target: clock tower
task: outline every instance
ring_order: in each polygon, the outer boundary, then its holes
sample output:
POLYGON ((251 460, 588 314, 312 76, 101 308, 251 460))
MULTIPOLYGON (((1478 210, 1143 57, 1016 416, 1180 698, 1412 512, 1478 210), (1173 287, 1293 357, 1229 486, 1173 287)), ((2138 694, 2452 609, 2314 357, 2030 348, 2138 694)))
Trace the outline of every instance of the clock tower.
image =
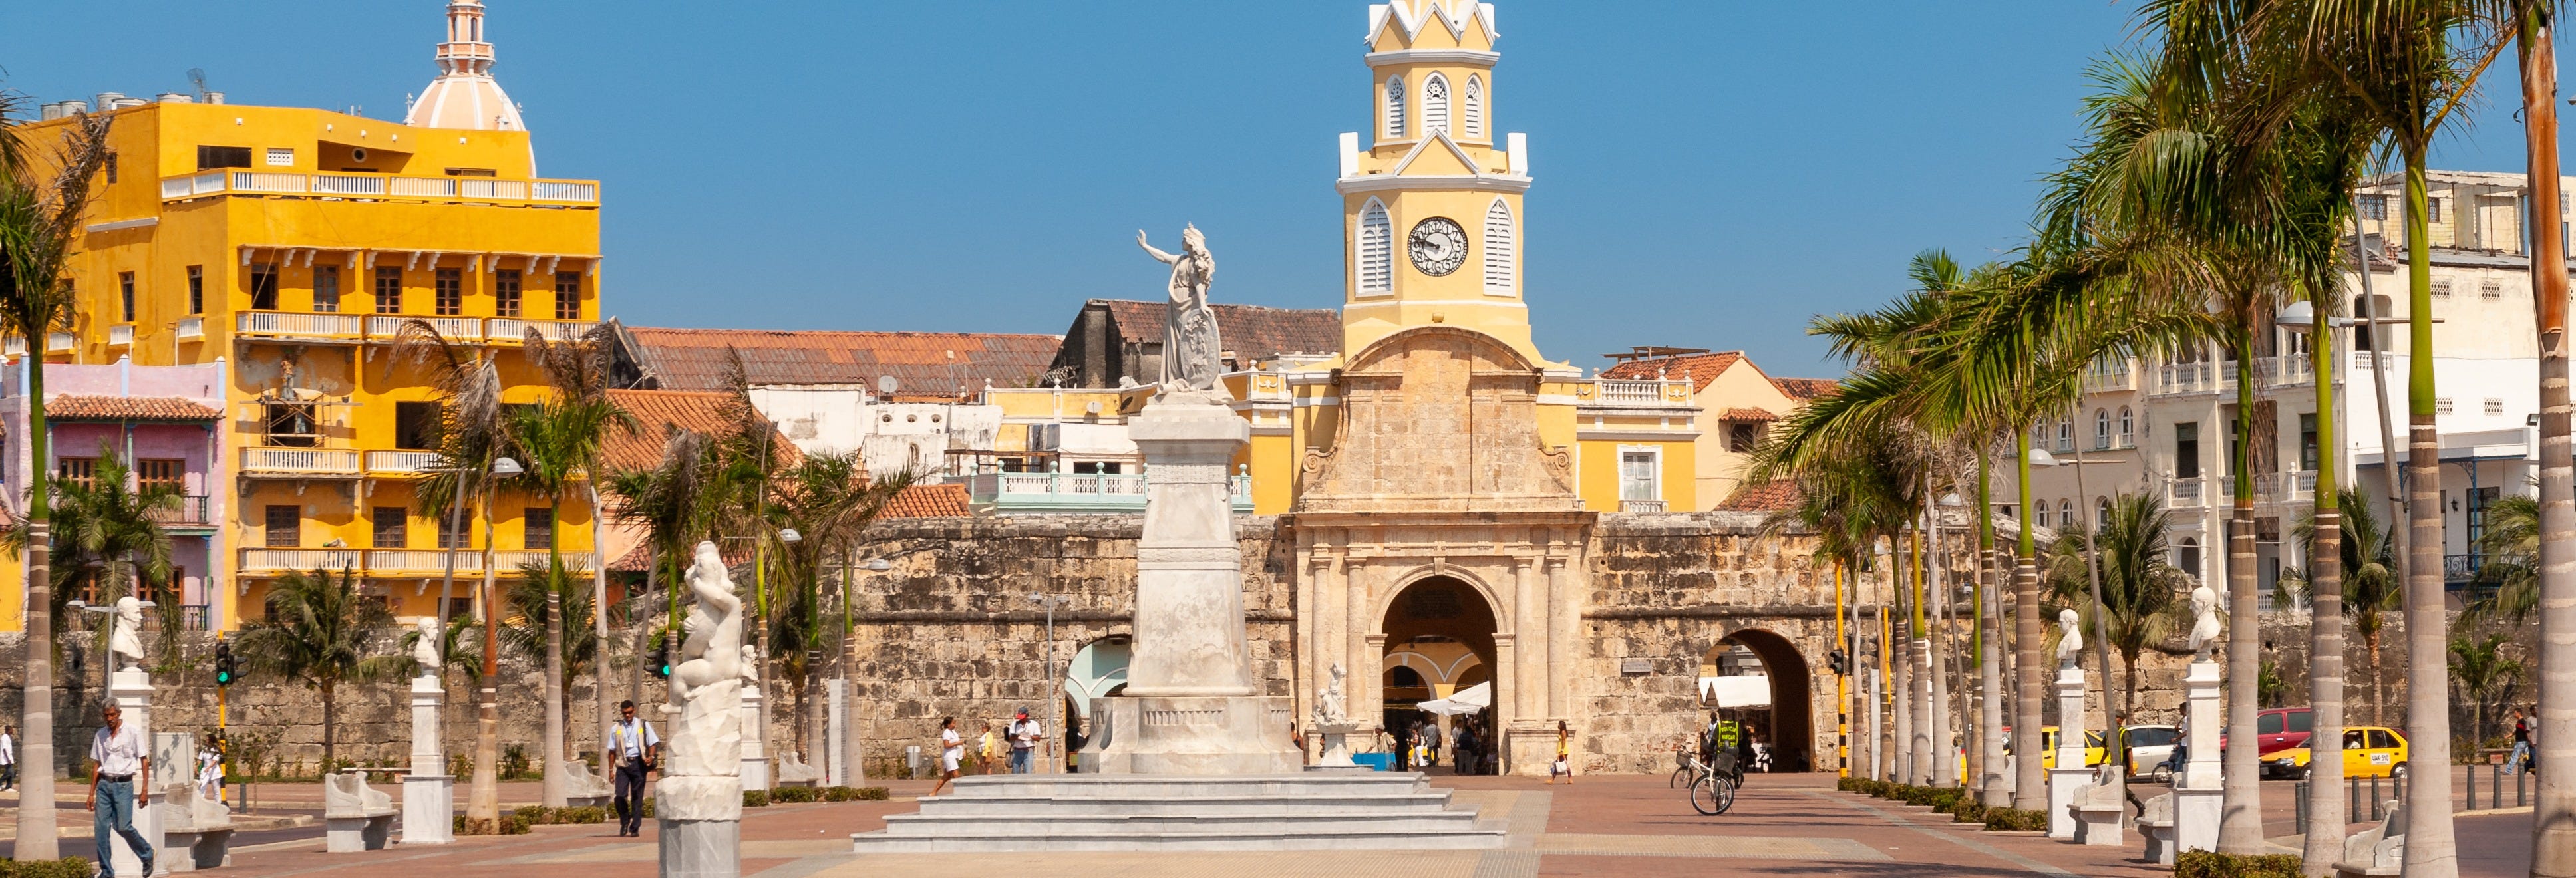
POLYGON ((1344 199, 1346 253, 1343 352, 1355 353, 1399 330, 1441 324, 1491 335, 1535 363, 1546 363, 1533 345, 1522 285, 1523 197, 1531 182, 1524 135, 1495 133, 1495 9, 1479 0, 1396 0, 1371 7, 1366 39, 1372 109, 1371 131, 1341 134, 1338 190, 1344 199))

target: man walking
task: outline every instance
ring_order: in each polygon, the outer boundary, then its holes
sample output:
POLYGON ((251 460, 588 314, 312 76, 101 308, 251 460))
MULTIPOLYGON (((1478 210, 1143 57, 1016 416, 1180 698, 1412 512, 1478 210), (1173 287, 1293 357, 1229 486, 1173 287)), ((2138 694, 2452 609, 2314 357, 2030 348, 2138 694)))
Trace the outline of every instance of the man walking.
POLYGON ((2511 711, 2512 749, 2505 769, 2507 773, 2519 773, 2532 764, 2531 758, 2533 749, 2530 724, 2527 716, 2517 708, 2511 711))
POLYGON ((653 770, 656 750, 661 742, 651 726, 638 718, 635 703, 629 699, 620 703, 621 719, 611 727, 611 751, 615 760, 614 796, 615 810, 620 818, 620 837, 640 837, 644 794, 649 772, 653 770))
POLYGON ((15 753, 14 726, 0 725, 0 790, 15 789, 17 778, 17 766, 15 753))
POLYGON ((1027 708, 1021 707, 1005 731, 1010 743, 1009 771, 1016 774, 1032 773, 1034 764, 1034 755, 1037 744, 1043 737, 1041 725, 1029 716, 1027 708))
POLYGON ((100 878, 114 878, 112 844, 115 837, 122 836, 139 861, 142 878, 149 878, 154 872, 154 848, 132 825, 136 807, 149 807, 149 787, 138 789, 137 779, 149 776, 149 750, 138 728, 122 726, 120 707, 109 703, 103 710, 104 726, 96 732, 90 756, 95 766, 87 806, 94 814, 94 833, 100 878))

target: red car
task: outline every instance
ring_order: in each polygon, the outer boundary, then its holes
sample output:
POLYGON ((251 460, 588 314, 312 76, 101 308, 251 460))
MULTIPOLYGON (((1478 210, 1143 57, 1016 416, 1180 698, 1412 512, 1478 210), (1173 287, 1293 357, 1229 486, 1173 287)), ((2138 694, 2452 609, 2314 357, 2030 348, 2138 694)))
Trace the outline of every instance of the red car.
POLYGON ((2306 746, 2313 727, 2313 715, 2309 707, 2262 710, 2258 713, 2256 725, 2259 745, 2258 752, 2261 756, 2268 756, 2280 750, 2306 746))

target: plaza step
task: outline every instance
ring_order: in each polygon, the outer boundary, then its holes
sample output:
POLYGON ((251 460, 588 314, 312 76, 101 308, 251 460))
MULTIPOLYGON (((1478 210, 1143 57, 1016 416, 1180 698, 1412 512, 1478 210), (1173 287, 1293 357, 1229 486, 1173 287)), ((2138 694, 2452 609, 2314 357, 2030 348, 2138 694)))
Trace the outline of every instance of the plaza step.
POLYGON ((951 795, 921 798, 919 813, 889 815, 886 830, 852 835, 853 853, 998 852, 1162 850, 1473 849, 1500 848, 1505 841, 1499 823, 1480 825, 1476 811, 1453 805, 1449 791, 1432 789, 1419 773, 1363 772, 1311 772, 1293 775, 1193 776, 1093 775, 994 775, 960 779, 951 795))

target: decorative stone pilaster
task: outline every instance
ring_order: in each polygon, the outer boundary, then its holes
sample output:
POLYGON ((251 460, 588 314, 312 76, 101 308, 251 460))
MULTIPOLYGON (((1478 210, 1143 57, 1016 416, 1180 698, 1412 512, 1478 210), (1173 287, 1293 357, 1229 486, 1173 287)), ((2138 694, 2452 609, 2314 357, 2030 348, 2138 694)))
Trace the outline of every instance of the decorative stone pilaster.
POLYGON ((2076 820, 2069 810, 2076 788, 2091 782, 2092 774, 2086 768, 2086 746, 2084 698, 2086 689, 2085 674, 2081 668, 2060 668, 2055 687, 2060 706, 2058 740, 2054 767, 2048 770, 2048 838, 2073 841, 2076 834, 2076 820))
POLYGON ((2201 660, 2191 663, 2184 679, 2186 692, 2186 764, 2174 779, 2175 815, 2175 846, 2179 851, 2216 850, 2223 810, 2219 737, 2222 726, 2220 709, 2222 683, 2220 666, 2214 661, 2201 660))
POLYGON ((441 680, 432 673, 411 680, 412 725, 411 771, 402 780, 402 843, 406 845, 435 845, 453 843, 453 777, 448 774, 441 736, 444 690, 441 680))

